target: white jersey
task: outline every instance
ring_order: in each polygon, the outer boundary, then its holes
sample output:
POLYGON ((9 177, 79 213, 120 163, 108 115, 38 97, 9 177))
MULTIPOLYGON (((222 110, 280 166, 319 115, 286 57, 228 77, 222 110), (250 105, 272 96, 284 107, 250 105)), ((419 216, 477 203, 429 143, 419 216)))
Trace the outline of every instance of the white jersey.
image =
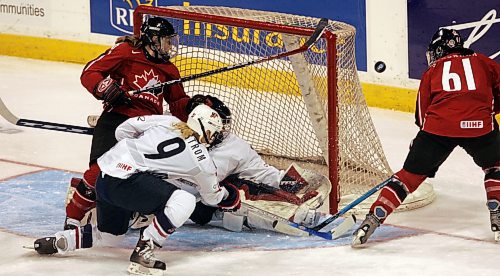
POLYGON ((102 172, 113 177, 125 179, 138 172, 145 172, 158 175, 180 188, 192 193, 194 188, 199 193, 205 202, 211 205, 216 205, 222 200, 227 190, 219 186, 215 166, 205 147, 198 142, 196 138, 192 136, 184 140, 173 126, 181 121, 175 117, 162 115, 151 115, 131 118, 120 125, 115 133, 118 143, 101 157, 97 161, 102 172), (182 178, 190 182, 180 182, 174 180, 182 178))
POLYGON ((217 170, 217 176, 220 182, 231 174, 238 174, 239 178, 252 181, 258 183, 266 184, 273 187, 278 188, 283 172, 267 164, 247 142, 233 133, 229 133, 220 144, 218 144, 209 150, 209 154, 215 163, 217 170))

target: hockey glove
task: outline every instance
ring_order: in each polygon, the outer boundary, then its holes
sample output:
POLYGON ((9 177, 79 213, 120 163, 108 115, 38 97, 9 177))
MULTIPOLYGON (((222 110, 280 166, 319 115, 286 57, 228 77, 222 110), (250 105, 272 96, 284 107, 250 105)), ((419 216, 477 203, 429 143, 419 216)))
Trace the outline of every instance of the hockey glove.
POLYGON ((225 182, 220 184, 227 190, 227 194, 223 200, 218 204, 218 207, 222 210, 220 211, 229 212, 233 212, 238 210, 241 206, 240 194, 238 188, 232 184, 225 182))
POLYGON ((94 90, 94 94, 98 99, 102 99, 104 104, 104 108, 107 109, 123 105, 131 105, 131 100, 119 86, 116 81, 110 78, 105 78, 97 84, 94 90))

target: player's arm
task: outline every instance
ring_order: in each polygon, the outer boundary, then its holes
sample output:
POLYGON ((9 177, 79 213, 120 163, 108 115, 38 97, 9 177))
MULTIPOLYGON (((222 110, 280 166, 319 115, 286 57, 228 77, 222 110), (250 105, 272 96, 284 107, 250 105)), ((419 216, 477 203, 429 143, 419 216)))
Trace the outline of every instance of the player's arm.
POLYGON ((425 115, 430 104, 431 100, 430 96, 431 88, 431 79, 430 77, 431 71, 429 68, 422 77, 419 88, 417 96, 415 115, 415 122, 418 127, 422 128, 425 119, 425 115))
POLYGON ((500 64, 492 60, 491 61, 492 65, 492 69, 493 81, 492 89, 494 100, 494 110, 495 114, 499 114, 500 112, 500 64))
POLYGON ((113 47, 107 50, 97 58, 87 63, 81 75, 80 79, 82 84, 92 95, 96 96, 94 91, 96 87, 99 83, 110 75, 115 69, 119 67, 124 60, 124 53, 116 46, 120 45, 118 44, 113 47))
MULTIPOLYGON (((166 86, 163 91, 164 99, 168 104, 169 110, 172 115, 176 117, 185 122, 187 121, 188 115, 187 110, 186 112, 186 107, 190 98, 185 92, 182 83, 179 83, 171 86, 166 86)), ((180 79, 180 74, 175 66, 172 66, 172 72, 171 79, 180 79)))
POLYGON ((111 78, 110 74, 119 67, 126 58, 128 52, 123 47, 119 47, 119 43, 95 59, 89 62, 85 67, 80 78, 82 84, 96 99, 101 100, 109 107, 113 107, 125 104, 130 104, 131 100, 126 95, 116 80, 111 78))
POLYGON ((223 184, 219 184, 214 170, 213 174, 202 173, 195 178, 197 178, 198 190, 204 204, 212 206, 217 206, 224 211, 231 211, 239 209, 240 205, 240 197, 238 188, 232 184, 228 183, 223 184))
POLYGON ((268 165, 254 149, 244 140, 231 133, 222 144, 217 148, 212 150, 210 154, 217 166, 218 178, 221 181, 230 175, 236 174, 240 178, 252 181, 256 183, 262 183, 277 188, 279 187, 279 183, 283 172, 272 166, 268 165))

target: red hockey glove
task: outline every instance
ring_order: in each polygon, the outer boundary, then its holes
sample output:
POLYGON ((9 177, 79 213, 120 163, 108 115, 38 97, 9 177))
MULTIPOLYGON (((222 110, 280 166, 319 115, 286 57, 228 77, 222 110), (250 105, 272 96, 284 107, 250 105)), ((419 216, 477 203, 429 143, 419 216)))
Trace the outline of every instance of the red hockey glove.
POLYGON ((105 78, 97 84, 94 90, 94 94, 98 99, 102 99, 106 110, 110 108, 115 107, 122 105, 131 105, 131 100, 119 86, 116 81, 110 78, 105 78))
POLYGON ((223 211, 228 212, 232 212, 236 211, 241 207, 241 203, 239 191, 237 187, 232 184, 225 182, 220 184, 226 189, 228 193, 226 197, 218 204, 218 207, 223 211))

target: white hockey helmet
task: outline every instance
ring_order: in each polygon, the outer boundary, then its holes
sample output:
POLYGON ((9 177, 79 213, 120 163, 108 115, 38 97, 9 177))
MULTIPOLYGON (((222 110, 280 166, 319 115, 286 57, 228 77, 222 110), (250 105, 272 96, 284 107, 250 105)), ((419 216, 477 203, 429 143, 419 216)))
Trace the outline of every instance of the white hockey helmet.
POLYGON ((214 110, 208 106, 203 104, 200 104, 193 109, 190 113, 188 117, 187 124, 191 129, 199 135, 198 141, 208 147, 215 141, 219 133, 223 130, 223 126, 221 118, 219 114, 214 110))

